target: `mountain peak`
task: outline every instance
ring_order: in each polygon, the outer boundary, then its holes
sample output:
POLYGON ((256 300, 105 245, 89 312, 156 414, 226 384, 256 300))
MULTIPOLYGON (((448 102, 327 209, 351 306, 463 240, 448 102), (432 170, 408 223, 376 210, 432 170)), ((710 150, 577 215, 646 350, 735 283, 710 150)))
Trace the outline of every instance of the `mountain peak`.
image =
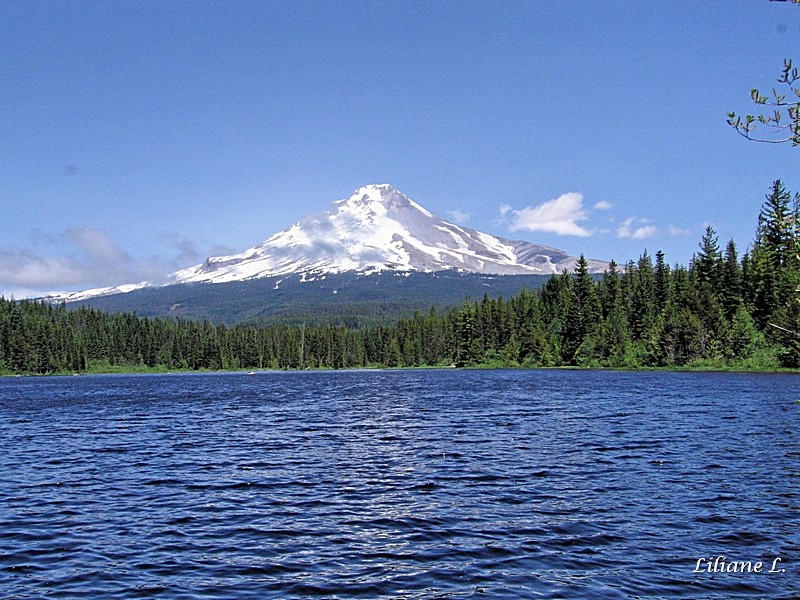
POLYGON ((418 212, 428 218, 437 218, 432 213, 409 198, 390 184, 383 184, 371 184, 363 186, 354 191, 350 197, 333 203, 329 212, 337 212, 343 208, 358 211, 366 211, 380 215, 397 217, 406 212, 418 212))
POLYGON ((387 183, 381 184, 368 184, 360 187, 353 192, 353 196, 365 194, 369 194, 373 192, 377 192, 381 194, 395 192, 399 192, 392 185, 387 183))
MULTIPOLYGON (((435 215, 386 183, 361 186, 348 197, 333 202, 325 212, 304 217, 290 228, 275 234, 259 245, 236 255, 210 258, 205 263, 174 273, 175 282, 220 282, 296 273, 304 273, 311 276, 348 271, 370 273, 388 270, 404 272, 414 271, 431 272, 448 269, 489 274, 551 274, 574 269, 577 259, 562 251, 528 242, 508 240, 451 223, 435 215)), ((590 271, 601 272, 608 265, 601 261, 590 261, 590 271)))
MULTIPOLYGON (((365 274, 383 271, 410 272, 432 272, 450 270, 488 274, 556 274, 566 270, 574 270, 577 259, 560 250, 525 241, 512 241, 451 223, 435 215, 389 184, 372 184, 359 187, 350 197, 333 202, 325 212, 306 216, 290 227, 273 235, 260 244, 236 255, 211 257, 203 263, 171 274, 173 283, 207 282, 218 283, 281 275, 300 274, 311 278, 329 273, 352 271, 365 274)), ((608 265, 603 261, 589 260, 590 272, 602 272, 608 265)))
POLYGON ((401 208, 409 205, 410 201, 407 197, 398 190, 389 184, 370 184, 359 188, 353 192, 349 198, 334 202, 334 205, 345 205, 353 207, 368 207, 374 205, 378 205, 388 209, 397 208, 401 208))

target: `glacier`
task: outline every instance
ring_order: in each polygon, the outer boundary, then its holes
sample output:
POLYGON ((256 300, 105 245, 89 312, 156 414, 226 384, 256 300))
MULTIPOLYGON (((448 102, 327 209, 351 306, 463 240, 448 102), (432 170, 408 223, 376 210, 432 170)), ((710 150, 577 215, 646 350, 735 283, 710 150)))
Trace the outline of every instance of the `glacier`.
MULTIPOLYGON (((487 274, 553 274, 573 270, 577 259, 558 249, 523 241, 512 241, 451 223, 435 215, 387 183, 360 187, 348 198, 333 202, 325 212, 308 216, 256 246, 236 255, 209 258, 203 263, 174 273, 175 282, 226 282, 259 277, 299 273, 318 274, 351 271, 369 273, 387 270, 431 272, 450 269, 487 274)), ((603 272, 607 267, 606 261, 588 260, 590 272, 603 272)))
MULTIPOLYGON (((220 283, 300 273, 307 280, 333 273, 353 272, 368 274, 385 271, 406 272, 432 272, 450 270, 496 275, 545 275, 575 270, 577 258, 562 250, 525 241, 510 240, 451 223, 437 216, 388 184, 372 184, 358 188, 350 197, 335 201, 322 213, 305 216, 288 228, 273 235, 258 245, 234 255, 210 257, 204 263, 174 272, 166 285, 186 283, 220 283)), ((61 294, 56 300, 69 302, 139 289, 152 284, 143 283, 61 294)), ((600 273, 607 269, 608 262, 587 258, 590 273, 600 273)))

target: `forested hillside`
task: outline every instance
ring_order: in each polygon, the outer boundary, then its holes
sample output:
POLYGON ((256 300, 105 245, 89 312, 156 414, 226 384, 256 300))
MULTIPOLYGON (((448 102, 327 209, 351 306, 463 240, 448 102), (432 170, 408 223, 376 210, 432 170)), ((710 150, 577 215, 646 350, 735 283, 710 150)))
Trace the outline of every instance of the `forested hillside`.
POLYGON ((592 277, 582 256, 574 274, 555 275, 539 290, 524 290, 514 297, 468 301, 444 312, 433 308, 391 325, 350 328, 334 325, 273 325, 262 327, 213 325, 207 321, 138 317, 132 314, 107 314, 86 306, 75 310, 36 302, 0 299, 0 373, 46 373, 147 368, 174 369, 338 368, 449 365, 639 367, 727 367, 764 369, 800 366, 800 273, 799 196, 792 197, 777 180, 762 206, 753 243, 740 259, 733 240, 721 250, 715 230, 708 228, 690 265, 670 267, 661 251, 621 265, 613 263, 600 281, 592 277))
POLYGON ((431 273, 415 272, 388 272, 362 275, 352 272, 325 275, 309 281, 307 275, 272 276, 241 281, 220 283, 191 283, 152 287, 70 303, 69 307, 86 306, 112 313, 132 312, 149 317, 177 317, 189 320, 208 320, 215 324, 235 325, 245 323, 257 326, 288 324, 302 325, 337 324, 352 328, 393 323, 399 318, 411 316, 415 310, 427 311, 430 307, 447 308, 460 303, 466 297, 480 298, 487 291, 491 297, 515 295, 524 288, 537 289, 549 279, 549 275, 529 275, 497 276, 449 270, 431 273))

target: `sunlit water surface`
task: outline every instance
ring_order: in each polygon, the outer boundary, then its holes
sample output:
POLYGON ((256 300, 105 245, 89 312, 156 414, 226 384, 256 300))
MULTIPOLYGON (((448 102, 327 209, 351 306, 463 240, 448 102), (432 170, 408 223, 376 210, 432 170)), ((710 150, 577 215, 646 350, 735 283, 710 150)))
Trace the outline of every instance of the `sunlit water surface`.
POLYGON ((723 598, 741 597, 792 598, 800 596, 800 404, 800 377, 793 375, 442 370, 14 378, 0 380, 0 598, 615 598, 648 597, 723 598), (700 558, 765 563, 761 573, 693 572, 700 558))

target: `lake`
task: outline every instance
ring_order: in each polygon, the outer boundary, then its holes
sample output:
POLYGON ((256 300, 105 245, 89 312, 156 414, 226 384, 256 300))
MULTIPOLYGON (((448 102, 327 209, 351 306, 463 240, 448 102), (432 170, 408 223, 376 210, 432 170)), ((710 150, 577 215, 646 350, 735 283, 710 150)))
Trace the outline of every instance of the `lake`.
POLYGON ((620 598, 643 597, 726 598, 796 598, 800 593, 800 395, 800 377, 790 374, 648 373, 549 370, 286 372, 11 378, 0 379, 0 598, 620 598))

